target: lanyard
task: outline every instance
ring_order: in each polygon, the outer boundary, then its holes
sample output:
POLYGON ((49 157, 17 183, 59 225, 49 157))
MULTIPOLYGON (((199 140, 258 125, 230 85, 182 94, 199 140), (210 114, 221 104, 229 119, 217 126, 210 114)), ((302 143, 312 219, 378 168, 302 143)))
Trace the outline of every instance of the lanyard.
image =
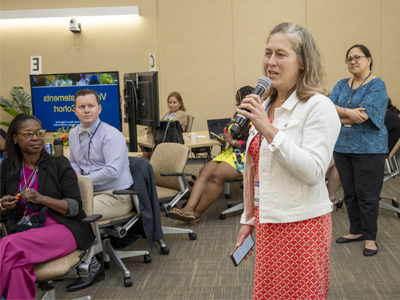
MULTIPOLYGON (((272 99, 271 100, 267 105, 265 109, 266 112, 267 110, 270 106, 275 100, 275 99, 276 98, 272 99)), ((259 147, 261 147, 262 139, 262 133, 259 133, 259 147)))
POLYGON ((90 153, 90 147, 92 140, 98 129, 101 124, 101 120, 95 129, 92 135, 89 139, 88 146, 88 148, 87 159, 84 153, 82 152, 80 136, 78 136, 79 143, 81 150, 82 154, 86 161, 86 167, 85 171, 88 175, 87 167, 89 159, 90 153))
POLYGON ((351 108, 351 102, 352 96, 354 91, 361 87, 368 78, 370 77, 371 73, 371 71, 369 74, 364 80, 358 88, 353 90, 354 77, 351 85, 352 92, 351 90, 351 92, 348 102, 348 104, 351 108))
MULTIPOLYGON (((38 172, 38 167, 37 164, 28 179, 28 180, 25 181, 25 184, 22 189, 21 186, 21 181, 20 179, 19 188, 19 192, 17 193, 20 193, 26 189, 32 188, 33 185, 37 178, 38 172)), ((21 180, 24 173, 24 166, 22 163, 21 178, 21 180)), ((26 202, 21 199, 24 203, 26 202)))

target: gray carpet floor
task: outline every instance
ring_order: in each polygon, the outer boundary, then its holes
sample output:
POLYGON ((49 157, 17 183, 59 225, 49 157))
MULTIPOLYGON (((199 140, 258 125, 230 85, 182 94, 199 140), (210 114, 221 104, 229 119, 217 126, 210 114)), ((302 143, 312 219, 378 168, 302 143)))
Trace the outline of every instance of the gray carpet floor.
MULTIPOLYGON (((251 299, 254 267, 254 255, 235 268, 228 256, 234 248, 239 226, 240 212, 231 214, 224 220, 219 219, 220 212, 226 208, 228 200, 221 195, 210 209, 205 213, 197 224, 189 225, 168 218, 162 213, 162 225, 192 229, 197 235, 197 240, 190 240, 187 234, 167 235, 164 240, 171 251, 169 255, 162 255, 157 244, 151 251, 152 263, 144 264, 143 257, 128 258, 123 260, 132 275, 133 287, 124 288, 122 272, 111 261, 111 268, 107 270, 105 280, 83 291, 69 293, 65 291, 66 286, 74 280, 69 278, 56 283, 57 299, 71 299, 89 295, 94 299, 225 299, 251 299)), ((400 220, 396 213, 380 209, 378 224, 379 228, 377 241, 379 248, 378 254, 372 257, 364 257, 362 254, 364 243, 336 244, 334 239, 348 233, 349 228, 346 206, 332 213, 333 233, 330 260, 331 281, 329 299, 400 299, 400 220)), ((400 194, 400 177, 385 182, 383 190, 392 195, 400 194)), ((237 183, 231 183, 232 200, 242 200, 242 191, 237 183)), ((130 250, 149 249, 145 240, 140 239, 126 249, 130 250)), ((198 173, 201 165, 197 164, 186 166, 186 172, 198 173)), ((338 198, 342 193, 339 188, 338 198)))

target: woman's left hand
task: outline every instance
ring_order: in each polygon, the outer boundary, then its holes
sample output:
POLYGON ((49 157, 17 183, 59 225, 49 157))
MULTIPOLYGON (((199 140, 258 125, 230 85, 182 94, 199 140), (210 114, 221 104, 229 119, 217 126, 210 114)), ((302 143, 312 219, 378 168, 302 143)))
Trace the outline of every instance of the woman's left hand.
POLYGON ((233 136, 229 133, 222 133, 221 136, 230 144, 231 144, 233 140, 233 136))
POLYGON ((260 97, 257 95, 251 94, 246 96, 237 110, 238 113, 247 118, 251 120, 256 129, 264 135, 267 139, 268 143, 271 143, 274 137, 278 132, 278 130, 272 126, 269 120, 268 115, 263 106, 260 97), (242 109, 250 110, 248 112, 242 109))
POLYGON ((27 189, 22 192, 21 196, 20 196, 22 200, 30 202, 36 204, 43 204, 43 196, 34 189, 27 189))

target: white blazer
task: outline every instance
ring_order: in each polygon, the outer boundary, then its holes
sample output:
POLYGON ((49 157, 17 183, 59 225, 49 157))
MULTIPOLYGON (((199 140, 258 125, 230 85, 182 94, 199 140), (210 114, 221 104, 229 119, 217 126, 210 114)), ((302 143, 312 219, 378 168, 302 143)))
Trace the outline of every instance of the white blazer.
MULTIPOLYGON (((259 160, 260 212, 259 217, 261 223, 282 223, 295 222, 313 218, 332 212, 333 207, 329 197, 325 181, 325 176, 341 126, 340 119, 334 106, 330 99, 320 94, 315 95, 305 102, 298 100, 295 91, 280 108, 275 109, 275 117, 273 126, 279 130, 270 145, 265 139, 261 143, 259 160)), ((254 218, 249 219, 248 209, 246 205, 240 223, 254 225, 254 218)), ((248 191, 254 188, 251 183, 244 186, 245 204, 255 199, 249 199, 249 195, 254 195, 248 191)), ((247 149, 258 132, 254 126, 250 129, 250 133, 247 143, 247 149)), ((244 175, 250 170, 250 155, 247 151, 244 175)), ((263 104, 264 108, 270 100, 269 98, 263 104)))

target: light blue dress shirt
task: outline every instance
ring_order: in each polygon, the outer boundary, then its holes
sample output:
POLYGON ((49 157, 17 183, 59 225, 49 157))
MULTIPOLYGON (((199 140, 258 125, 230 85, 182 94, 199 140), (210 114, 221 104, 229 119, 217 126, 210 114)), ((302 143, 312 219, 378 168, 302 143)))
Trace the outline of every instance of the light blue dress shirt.
POLYGON ((94 191, 98 192, 117 189, 127 189, 133 184, 133 180, 129 168, 128 151, 125 138, 117 129, 102 121, 101 123, 99 118, 92 126, 90 135, 86 133, 79 135, 79 129, 80 125, 71 130, 69 135, 70 161, 73 168, 81 173, 82 176, 90 178, 93 182, 94 186, 94 191))
POLYGON ((366 108, 365 112, 369 116, 368 120, 362 123, 349 126, 342 125, 340 133, 334 149, 334 151, 341 153, 366 154, 380 154, 388 152, 388 139, 387 130, 384 123, 385 116, 387 107, 388 97, 385 84, 383 80, 379 78, 375 78, 366 84, 354 90, 350 104, 348 103, 352 89, 349 85, 349 78, 341 80, 337 83, 331 93, 330 98, 336 106, 352 109, 359 107, 366 108))

